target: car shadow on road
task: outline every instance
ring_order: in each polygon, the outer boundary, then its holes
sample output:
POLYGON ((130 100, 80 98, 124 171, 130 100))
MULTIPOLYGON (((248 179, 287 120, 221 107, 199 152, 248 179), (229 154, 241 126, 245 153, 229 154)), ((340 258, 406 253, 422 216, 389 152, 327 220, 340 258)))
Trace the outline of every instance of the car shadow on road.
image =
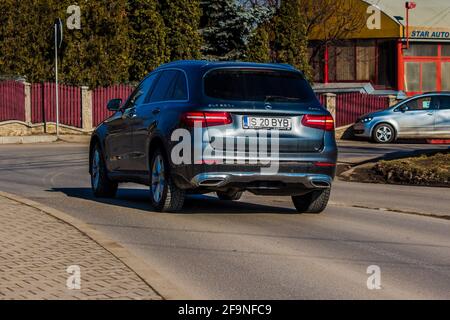
MULTIPOLYGON (((298 211, 292 208, 281 207, 258 204, 242 201, 223 201, 211 195, 187 195, 183 209, 178 213, 183 214, 294 214, 298 211)), ((95 198, 90 188, 51 188, 48 192, 61 192, 70 197, 82 199, 99 203, 129 208, 148 211, 154 211, 150 203, 150 191, 143 189, 135 189, 127 188, 119 189, 116 197, 111 199, 105 198, 95 198)))

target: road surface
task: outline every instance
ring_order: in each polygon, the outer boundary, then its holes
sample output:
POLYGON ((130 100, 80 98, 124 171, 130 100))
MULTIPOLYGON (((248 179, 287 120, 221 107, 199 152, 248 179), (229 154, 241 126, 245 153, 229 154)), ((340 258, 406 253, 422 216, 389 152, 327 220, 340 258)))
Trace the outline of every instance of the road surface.
MULTIPOLYGON (((450 299, 450 220, 388 211, 383 209, 443 215, 450 214, 450 189, 377 185, 335 182, 331 204, 323 215, 297 215, 289 198, 262 197, 246 194, 241 202, 231 203, 218 200, 212 196, 193 196, 188 199, 184 211, 178 214, 156 213, 150 207, 146 188, 130 184, 122 187, 115 200, 100 200, 92 198, 87 170, 87 146, 70 144, 0 146, 0 190, 18 194, 64 211, 90 224, 130 250, 193 298, 210 299, 450 299), (381 290, 369 290, 367 286, 367 268, 373 264, 381 268, 381 290)), ((359 159, 358 148, 370 148, 360 152, 380 154, 388 151, 367 145, 343 146, 341 159, 359 159)))

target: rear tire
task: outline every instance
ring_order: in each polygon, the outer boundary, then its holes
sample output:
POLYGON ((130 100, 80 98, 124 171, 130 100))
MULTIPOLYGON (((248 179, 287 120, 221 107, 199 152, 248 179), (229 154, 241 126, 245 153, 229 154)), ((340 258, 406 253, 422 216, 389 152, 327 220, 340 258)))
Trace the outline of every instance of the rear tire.
POLYGON ((318 214, 322 212, 326 209, 330 197, 331 189, 325 189, 323 190, 316 190, 309 193, 305 195, 299 196, 293 196, 292 198, 294 205, 299 213, 311 213, 318 214))
POLYGON ((150 165, 150 189, 152 205, 156 211, 163 212, 177 212, 181 210, 183 206, 185 198, 185 191, 177 187, 173 181, 170 175, 168 162, 160 148, 154 152, 150 165))
POLYGON ((229 201, 236 201, 240 200, 244 192, 240 191, 235 192, 231 191, 233 192, 216 192, 217 195, 220 200, 229 201))
POLYGON ((112 198, 116 195, 118 187, 118 183, 110 180, 108 177, 108 174, 103 155, 99 145, 97 143, 94 148, 92 155, 91 162, 91 186, 95 197, 102 198, 112 198))
POLYGON ((396 139, 396 134, 395 130, 392 125, 385 123, 384 123, 377 125, 374 129, 373 133, 373 137, 372 137, 374 142, 384 144, 393 143, 396 139))

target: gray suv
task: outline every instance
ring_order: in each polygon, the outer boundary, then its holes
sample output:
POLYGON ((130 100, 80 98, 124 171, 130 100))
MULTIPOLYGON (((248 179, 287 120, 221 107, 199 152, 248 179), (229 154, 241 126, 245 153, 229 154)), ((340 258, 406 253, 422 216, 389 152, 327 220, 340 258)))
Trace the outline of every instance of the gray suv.
POLYGON ((148 75, 124 103, 118 99, 110 100, 107 108, 115 113, 97 127, 92 136, 90 147, 90 170, 93 193, 99 197, 113 197, 116 193, 119 182, 132 182, 150 185, 150 199, 155 210, 173 212, 181 209, 186 194, 198 194, 214 192, 223 200, 238 200, 245 190, 258 195, 291 196, 298 212, 320 213, 326 208, 336 168, 337 152, 334 130, 334 122, 329 112, 321 105, 302 73, 288 65, 227 62, 217 63, 202 61, 180 61, 161 66, 148 75))
POLYGON ((391 143, 400 138, 450 138, 450 93, 446 92, 440 92, 438 93, 428 93, 409 98, 386 110, 371 113, 361 116, 353 127, 354 134, 359 137, 371 139, 375 142, 380 143, 391 143))

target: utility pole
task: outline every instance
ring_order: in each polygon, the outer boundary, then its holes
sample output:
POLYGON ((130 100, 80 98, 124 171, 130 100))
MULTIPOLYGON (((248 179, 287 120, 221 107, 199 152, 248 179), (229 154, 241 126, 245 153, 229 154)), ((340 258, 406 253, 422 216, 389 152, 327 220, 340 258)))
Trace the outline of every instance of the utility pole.
POLYGON ((410 10, 411 10, 415 9, 417 5, 416 3, 411 1, 407 1, 405 4, 406 14, 406 49, 408 50, 410 46, 410 40, 409 27, 410 29, 409 16, 410 10))

